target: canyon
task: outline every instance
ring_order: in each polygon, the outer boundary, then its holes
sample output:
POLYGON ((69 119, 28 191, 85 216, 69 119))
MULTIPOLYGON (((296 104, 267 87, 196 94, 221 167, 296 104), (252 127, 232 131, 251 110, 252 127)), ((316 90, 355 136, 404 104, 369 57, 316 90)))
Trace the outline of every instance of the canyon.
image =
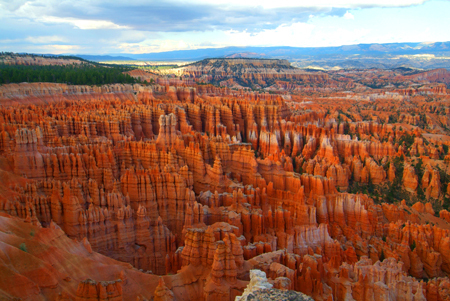
POLYGON ((261 300, 282 294, 310 300, 449 300, 450 284, 450 169, 450 98, 447 72, 441 70, 411 74, 403 70, 347 70, 316 72, 294 69, 287 61, 277 60, 218 59, 181 67, 181 71, 152 74, 137 70, 129 75, 154 80, 153 84, 73 85, 54 83, 21 83, 0 85, 0 298, 6 300, 191 300, 219 301, 246 300, 252 292, 261 300))

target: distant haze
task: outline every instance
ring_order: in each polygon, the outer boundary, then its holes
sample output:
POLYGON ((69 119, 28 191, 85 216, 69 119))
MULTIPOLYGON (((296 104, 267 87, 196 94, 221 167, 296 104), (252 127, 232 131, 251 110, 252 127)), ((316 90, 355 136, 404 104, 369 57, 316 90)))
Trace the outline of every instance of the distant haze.
POLYGON ((263 47, 233 47, 170 51, 166 52, 137 54, 127 53, 116 56, 89 55, 75 54, 76 55, 89 60, 99 61, 120 60, 200 60, 206 58, 220 58, 224 57, 231 58, 268 58, 287 59, 291 61, 310 59, 332 59, 353 57, 355 59, 361 56, 368 57, 380 57, 404 55, 415 55, 430 54, 433 56, 446 56, 450 58, 450 42, 438 42, 436 43, 402 43, 380 44, 367 44, 349 45, 337 47, 291 47, 285 46, 263 47))
POLYGON ((297 47, 233 47, 175 51, 141 54, 123 54, 119 56, 85 55, 75 54, 85 59, 102 62, 115 61, 128 61, 127 64, 138 64, 138 61, 195 61, 207 58, 261 58, 268 59, 272 58, 289 60, 295 67, 306 68, 340 69, 357 68, 386 68, 409 67, 424 69, 446 68, 450 70, 450 42, 439 42, 437 43, 402 43, 380 44, 368 44, 350 45, 338 47, 305 47, 301 48, 297 47))

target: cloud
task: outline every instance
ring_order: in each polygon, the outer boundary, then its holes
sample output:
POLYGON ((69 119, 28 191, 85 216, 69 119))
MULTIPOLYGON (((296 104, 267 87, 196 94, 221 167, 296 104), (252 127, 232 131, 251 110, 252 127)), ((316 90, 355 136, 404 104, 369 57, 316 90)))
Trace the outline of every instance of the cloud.
POLYGON ((0 39, 0 44, 8 44, 17 43, 23 41, 20 39, 0 39))
POLYGON ((87 30, 110 29, 130 29, 154 32, 175 32, 221 30, 235 30, 253 32, 259 32, 269 29, 274 29, 283 24, 293 24, 299 22, 307 22, 310 15, 319 16, 346 16, 347 9, 377 7, 398 7, 422 4, 428 0, 324 0, 305 1, 291 0, 284 1, 262 0, 217 0, 213 2, 206 0, 196 0, 187 2, 183 0, 153 1, 135 0, 124 1, 88 0, 69 1, 65 0, 34 0, 30 1, 18 0, 0 0, 0 5, 7 11, 17 17, 31 19, 37 22, 50 23, 64 23, 73 25, 80 29, 87 30))
POLYGON ((358 43, 358 39, 362 38, 370 32, 366 29, 360 28, 345 29, 338 26, 331 27, 324 30, 320 25, 299 22, 289 25, 282 25, 275 29, 271 30, 267 30, 254 34, 247 32, 231 31, 227 32, 228 38, 227 40, 232 41, 234 46, 246 46, 250 45, 259 46, 266 46, 279 45, 295 47, 306 47, 339 46, 343 44, 353 44, 358 43))
MULTIPOLYGON (((422 4, 429 0, 365 0, 305 0, 301 1, 295 0, 275 1, 271 0, 248 0, 244 1, 238 0, 216 0, 213 2, 217 5, 228 5, 234 7, 240 6, 241 7, 245 6, 250 7, 262 7, 266 9, 270 9, 288 7, 303 7, 305 8, 318 7, 354 8, 363 7, 401 7, 422 4)), ((206 4, 210 2, 209 0, 197 0, 196 3, 206 4)))
POLYGON ((344 16, 344 19, 354 19, 354 15, 348 12, 348 11, 344 14, 343 18, 344 16))
POLYGON ((9 11, 15 11, 27 2, 27 0, 9 0, 11 1, 5 0, 0 0, 0 4, 3 8, 8 10, 9 11))
POLYGON ((125 53, 130 53, 137 54, 141 53, 158 52, 195 49, 216 47, 219 45, 212 43, 208 43, 208 45, 204 45, 201 43, 192 43, 182 38, 180 39, 167 39, 147 40, 142 43, 120 43, 119 48, 125 53))
POLYGON ((242 32, 238 31, 228 31, 227 34, 230 40, 232 40, 236 46, 256 45, 261 46, 268 46, 272 44, 282 44, 288 46, 296 46, 303 41, 312 38, 312 33, 315 26, 311 24, 298 22, 291 25, 283 24, 274 29, 269 29, 256 33, 251 33, 246 31, 242 32))
POLYGON ((48 48, 49 49, 53 49, 52 52, 55 53, 59 54, 60 53, 66 53, 69 51, 71 51, 81 49, 81 46, 77 45, 45 45, 44 47, 48 48))
POLYGON ((4 50, 48 53, 52 52, 79 53, 143 53, 187 49, 235 46, 324 46, 373 42, 418 40, 431 36, 425 39, 445 39, 450 36, 445 30, 450 24, 441 7, 450 8, 450 2, 446 0, 295 0, 276 1, 270 0, 191 0, 131 0, 127 1, 89 0, 0 0, 0 48, 4 50), (422 31, 428 27, 431 31, 425 35, 422 31))
POLYGON ((89 20, 70 18, 64 18, 56 17, 50 16, 52 17, 46 17, 36 18, 40 21, 44 23, 55 23, 59 24, 63 23, 70 24, 80 29, 87 30, 110 29, 131 29, 127 26, 118 25, 112 22, 104 20, 89 20))
POLYGON ((64 37, 53 35, 55 36, 38 36, 32 37, 34 36, 29 36, 24 40, 26 41, 35 44, 46 44, 50 43, 61 42, 63 43, 68 41, 68 39, 64 37))
MULTIPOLYGON (((21 48, 20 52, 34 53, 53 54, 59 54, 74 53, 79 51, 79 50, 83 49, 83 47, 79 45, 55 45, 50 44, 46 45, 26 45, 21 48)), ((0 44, 0 51, 11 51, 11 49, 6 47, 3 46, 5 45, 0 44)))
MULTIPOLYGON (((87 30, 110 29, 130 29, 129 26, 116 24, 106 18, 96 18, 86 10, 90 7, 87 2, 85 6, 82 1, 75 1, 69 5, 67 1, 58 1, 52 0, 46 1, 42 0, 26 1, 12 1, 12 3, 8 3, 8 1, 0 0, 0 8, 3 8, 3 14, 11 18, 29 20, 38 24, 68 24, 74 26, 79 29, 87 30)), ((92 12, 100 12, 100 10, 92 8, 92 12)))

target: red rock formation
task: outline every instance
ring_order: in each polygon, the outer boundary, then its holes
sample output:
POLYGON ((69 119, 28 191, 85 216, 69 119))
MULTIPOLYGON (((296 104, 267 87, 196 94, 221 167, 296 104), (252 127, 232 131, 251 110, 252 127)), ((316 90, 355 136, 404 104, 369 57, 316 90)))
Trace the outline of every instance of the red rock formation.
POLYGON ((422 180, 422 186, 425 190, 425 193, 428 198, 431 197, 437 199, 441 196, 441 186, 440 175, 438 171, 434 169, 431 170, 427 169, 424 174, 422 180))
POLYGON ((16 146, 14 154, 15 169, 15 173, 26 176, 28 178, 37 179, 41 179, 45 178, 44 162, 41 154, 39 151, 39 147, 42 147, 42 136, 39 127, 35 130, 29 130, 25 128, 16 131, 15 136, 15 140, 16 146))
POLYGON ((177 124, 176 116, 172 113, 166 116, 161 115, 159 118, 159 133, 158 137, 156 141, 156 145, 161 149, 165 150, 171 148, 176 141, 177 135, 175 128, 177 124))
POLYGON ((394 164, 390 164, 388 172, 388 179, 391 183, 392 182, 395 180, 396 174, 395 176, 396 170, 394 164))
POLYGON ((406 78, 410 78, 414 80, 426 81, 433 82, 439 81, 440 82, 449 83, 450 81, 450 73, 445 69, 437 69, 433 70, 419 73, 414 75, 410 75, 410 76, 406 78))
POLYGON ((239 77, 242 82, 255 82, 261 85, 265 85, 267 80, 278 79, 291 79, 314 83, 317 82, 326 82, 328 78, 327 74, 321 73, 309 73, 292 68, 287 60, 268 60, 246 59, 227 58, 225 59, 209 59, 200 64, 195 64, 180 68, 164 71, 166 73, 172 72, 179 76, 189 77, 194 79, 223 81, 225 85, 224 79, 229 78, 239 77), (217 62, 221 64, 221 67, 216 67, 217 62), (244 69, 244 73, 234 71, 241 70, 244 69), (209 75, 213 72, 214 76, 209 75))
POLYGON ((121 280, 108 282, 98 282, 88 279, 87 280, 80 282, 76 293, 75 301, 96 300, 104 300, 119 301, 123 300, 123 297, 121 280))
POLYGON ((161 277, 157 286, 154 294, 155 296, 153 300, 156 301, 172 301, 174 300, 174 296, 172 292, 165 286, 165 283, 162 277, 161 277))
POLYGON ((407 191, 414 192, 418 186, 418 177, 415 172, 414 169, 414 167, 407 165, 405 165, 403 173, 403 185, 407 191))
MULTIPOLYGON (((442 300, 448 291, 449 281, 441 278, 425 283, 410 277, 425 278, 442 277, 450 272, 449 213, 443 209, 437 218, 434 209, 446 204, 445 148, 434 146, 446 143, 443 125, 450 125, 447 95, 434 94, 432 101, 417 91, 407 96, 392 93, 394 88, 370 89, 363 84, 399 82, 397 71, 354 71, 334 71, 325 76, 293 71, 248 70, 240 75, 241 80, 263 86, 276 78, 274 85, 297 91, 291 95, 278 91, 268 94, 203 85, 193 86, 192 79, 223 80, 233 86, 228 67, 213 75, 204 73, 206 69, 193 70, 182 79, 161 76, 154 85, 69 86, 62 84, 13 84, 0 86, 0 209, 13 217, 1 217, 3 263, 0 295, 24 299, 37 295, 40 299, 79 300, 91 299, 156 300, 232 300, 243 292, 248 283, 249 269, 261 269, 276 288, 301 291, 319 300, 370 300, 375 299, 442 300), (313 83, 326 81, 327 85, 319 87, 313 83)), ((443 92, 427 86, 427 93, 443 92)))

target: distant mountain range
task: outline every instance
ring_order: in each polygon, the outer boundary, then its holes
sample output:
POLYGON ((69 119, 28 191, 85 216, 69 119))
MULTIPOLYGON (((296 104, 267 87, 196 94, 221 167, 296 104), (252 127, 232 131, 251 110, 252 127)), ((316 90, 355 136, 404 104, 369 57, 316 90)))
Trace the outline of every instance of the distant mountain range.
POLYGON ((432 43, 397 43, 375 44, 365 44, 349 45, 333 47, 289 47, 285 46, 265 47, 236 47, 214 48, 172 51, 155 53, 131 54, 89 55, 75 55, 85 59, 97 61, 126 60, 200 60, 206 58, 231 57, 279 58, 292 61, 308 59, 342 59, 351 56, 360 56, 380 58, 387 56, 430 54, 437 56, 450 56, 450 42, 436 42, 432 43))

